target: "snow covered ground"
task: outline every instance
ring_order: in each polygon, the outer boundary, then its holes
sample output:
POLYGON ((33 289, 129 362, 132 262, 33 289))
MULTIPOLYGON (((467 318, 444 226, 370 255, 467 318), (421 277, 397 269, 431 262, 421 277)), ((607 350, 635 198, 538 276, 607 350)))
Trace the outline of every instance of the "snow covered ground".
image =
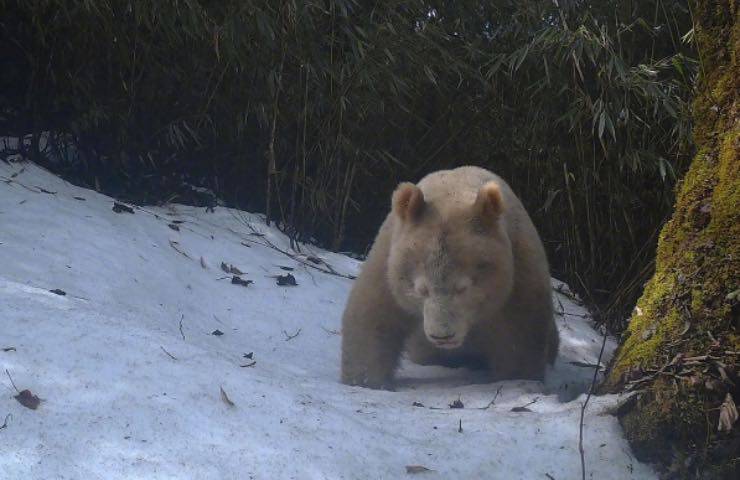
MULTIPOLYGON (((579 414, 593 371, 601 342, 600 335, 589 327, 586 311, 561 293, 556 295, 562 354, 546 383, 512 381, 485 385, 471 372, 403 363, 397 392, 376 391, 339 384, 340 317, 352 280, 304 266, 319 257, 338 273, 355 275, 360 264, 350 258, 308 247, 299 259, 288 257, 288 240, 254 215, 219 207, 214 211, 177 205, 115 213, 112 198, 71 185, 32 164, 0 164, 0 425, 0 479, 375 479, 415 477, 449 479, 576 479, 581 475, 578 447, 579 414), (43 400, 36 411, 17 403, 6 368, 19 390, 28 389, 43 400), (244 272, 240 277, 255 282, 247 286, 232 284, 221 263, 244 272), (277 286, 276 275, 293 274, 298 286, 277 286), (423 473, 407 473, 407 466, 427 467, 423 473), (465 408, 448 408, 458 398, 465 408)), ((585 414, 584 439, 588 479, 654 478, 653 470, 633 459, 615 418, 608 413, 620 400, 615 397, 593 397, 585 414)), ((615 347, 608 341, 604 364, 615 347)))

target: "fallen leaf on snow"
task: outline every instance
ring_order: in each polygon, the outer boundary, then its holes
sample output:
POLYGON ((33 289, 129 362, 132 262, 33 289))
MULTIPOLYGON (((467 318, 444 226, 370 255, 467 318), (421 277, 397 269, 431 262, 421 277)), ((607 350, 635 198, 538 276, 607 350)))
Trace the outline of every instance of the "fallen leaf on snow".
POLYGON ((222 401, 227 405, 230 407, 234 407, 236 406, 234 402, 230 399, 222 387, 220 387, 220 392, 222 401))
POLYGON ((57 295, 64 296, 66 295, 66 292, 60 289, 51 289, 53 290, 48 290, 52 293, 53 293, 57 295))
POLYGON ((14 398, 20 403, 24 406, 35 411, 41 403, 41 400, 29 390, 27 389, 20 392, 14 398))
POLYGON ((464 405, 460 398, 458 398, 450 404, 449 403, 449 408, 452 409, 463 409, 464 407, 464 405))
POLYGON ((134 214, 134 209, 129 206, 118 202, 114 202, 114 204, 111 210, 117 213, 129 213, 134 214))
POLYGON ((245 287, 253 283, 255 283, 251 280, 244 280, 239 277, 235 275, 235 276, 232 277, 231 283, 234 284, 245 286, 245 287))
POLYGON ((533 400, 526 404, 522 406, 514 407, 509 410, 512 412, 527 412, 531 413, 533 411, 527 407, 538 402, 539 398, 540 397, 535 397, 533 400))
POLYGON ((2 348, 2 351, 5 352, 11 352, 11 351, 15 352, 16 350, 16 348, 11 346, 12 347, 6 347, 2 348))
POLYGON ((221 268, 224 272, 236 275, 243 275, 244 273, 236 267, 232 265, 222 262, 221 264, 221 268))
POLYGON ((521 406, 519 407, 514 407, 509 411, 514 412, 519 412, 517 413, 527 412, 531 413, 532 411, 532 410, 526 407, 521 406))
POLYGON ((296 280, 294 276, 293 275, 288 273, 288 274, 283 275, 279 275, 276 277, 278 286, 296 286, 298 285, 296 280))
POLYGON ((434 471, 422 465, 408 465, 410 466, 406 466, 406 473, 409 474, 416 474, 428 472, 434 471))
POLYGON ((210 333, 215 336, 221 336, 225 334, 221 331, 217 329, 210 333))

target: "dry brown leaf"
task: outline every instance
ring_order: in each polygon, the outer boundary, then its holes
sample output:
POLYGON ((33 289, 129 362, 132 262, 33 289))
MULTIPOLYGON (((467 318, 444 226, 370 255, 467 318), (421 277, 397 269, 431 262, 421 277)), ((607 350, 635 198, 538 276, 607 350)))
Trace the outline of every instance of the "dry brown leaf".
POLYGON ((237 285, 246 286, 244 287, 251 285, 249 284, 255 283, 251 280, 244 280, 242 279, 238 276, 234 275, 231 280, 231 283, 237 285))
POLYGON ((233 265, 229 264, 224 263, 226 262, 221 262, 221 268, 224 272, 229 273, 235 275, 242 275, 245 273, 233 265))
POLYGON ((276 277, 278 286, 298 286, 297 282, 295 278, 292 274, 289 273, 284 275, 279 275, 276 277))
POLYGON ((406 473, 409 474, 416 474, 428 472, 434 471, 422 465, 408 465, 410 466, 406 466, 406 473))
POLYGON ((14 398, 20 403, 24 406, 30 409, 35 410, 37 409, 41 402, 38 396, 34 395, 30 390, 27 389, 20 392, 14 398))
POLYGON ((732 430, 733 426, 738 419, 738 412, 735 403, 731 394, 727 393, 724 401, 720 407, 720 411, 718 427, 719 432, 727 431, 728 432, 732 430))
POLYGON ((234 402, 230 399, 222 387, 220 387, 221 398, 224 403, 226 404, 230 407, 234 407, 236 406, 234 402))
POLYGON ((127 213, 134 214, 134 210, 130 206, 117 202, 114 201, 114 206, 113 204, 112 210, 117 213, 127 213))
POLYGON ((532 410, 524 406, 518 406, 520 407, 515 407, 511 408, 510 412, 523 413, 530 413, 533 411, 532 410))

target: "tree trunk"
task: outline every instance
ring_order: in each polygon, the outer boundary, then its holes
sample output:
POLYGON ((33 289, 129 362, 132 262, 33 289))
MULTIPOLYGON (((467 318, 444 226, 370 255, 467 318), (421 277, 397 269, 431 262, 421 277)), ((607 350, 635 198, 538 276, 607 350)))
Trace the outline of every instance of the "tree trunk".
POLYGON ((740 478, 740 422, 733 423, 734 402, 740 403, 740 302, 740 119, 738 115, 740 23, 737 0, 695 0, 690 3, 693 10, 695 35, 700 55, 701 77, 693 104, 694 135, 697 152, 688 172, 678 188, 674 214, 660 234, 655 271, 636 307, 605 384, 606 391, 635 390, 639 392, 621 413, 621 423, 638 459, 661 462, 670 478, 740 478))

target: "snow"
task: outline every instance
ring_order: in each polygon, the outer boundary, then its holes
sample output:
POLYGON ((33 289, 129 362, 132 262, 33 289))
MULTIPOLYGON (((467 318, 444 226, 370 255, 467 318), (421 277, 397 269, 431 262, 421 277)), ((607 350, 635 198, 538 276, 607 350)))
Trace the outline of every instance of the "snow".
MULTIPOLYGON (((0 479, 175 479, 364 479, 407 478, 406 466, 421 465, 432 471, 416 474, 424 478, 580 479, 578 437, 580 409, 594 370, 581 364, 596 364, 602 336, 590 327, 587 311, 564 294, 555 294, 562 351, 546 383, 514 381, 486 384, 470 370, 415 366, 403 361, 397 392, 377 391, 339 384, 340 317, 352 280, 304 266, 315 255, 340 274, 355 275, 360 265, 355 259, 305 246, 297 260, 271 246, 290 252, 288 239, 254 215, 217 206, 214 212, 180 205, 137 208, 134 214, 112 212, 113 199, 69 184, 33 164, 0 163, 0 381, 0 425, 7 417, 7 427, 0 430, 0 479), (43 400, 38 410, 31 410, 17 402, 6 368, 19 390, 29 389, 43 400), (220 263, 236 266, 253 285, 233 285, 220 263), (291 267, 299 286, 277 286, 275 276, 288 272, 280 267, 291 267), (458 398, 465 405, 461 410, 447 407, 458 398), (179 232, 167 226, 177 219, 179 232), (510 411, 526 405, 531 412, 510 411), (222 399, 221 388, 234 406, 222 399), (49 292, 61 288, 66 296, 49 292)), ((623 398, 608 396, 591 398, 583 424, 587 477, 598 479, 656 478, 651 468, 634 460, 612 411, 623 398)), ((616 346, 609 339, 602 363, 606 362, 616 346)), ((559 291, 568 288, 554 280, 559 291)))

